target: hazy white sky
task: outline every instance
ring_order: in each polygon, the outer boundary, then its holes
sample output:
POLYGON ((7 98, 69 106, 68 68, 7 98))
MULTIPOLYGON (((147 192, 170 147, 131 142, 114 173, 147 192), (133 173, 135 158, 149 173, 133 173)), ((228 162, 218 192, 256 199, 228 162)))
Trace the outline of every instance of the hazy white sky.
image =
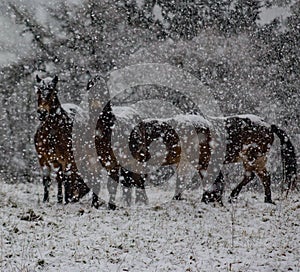
POLYGON ((287 18, 290 14, 288 8, 280 7, 275 7, 277 6, 271 8, 267 8, 263 7, 261 10, 259 23, 263 25, 267 23, 269 23, 277 17, 281 18, 283 20, 287 18))

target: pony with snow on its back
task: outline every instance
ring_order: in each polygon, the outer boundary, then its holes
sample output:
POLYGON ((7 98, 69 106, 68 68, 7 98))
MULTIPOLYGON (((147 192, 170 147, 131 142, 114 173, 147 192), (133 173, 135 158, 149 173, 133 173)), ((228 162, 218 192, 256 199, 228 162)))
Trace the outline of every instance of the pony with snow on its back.
POLYGON ((89 111, 98 113, 98 118, 96 124, 95 144, 98 157, 101 164, 107 172, 109 178, 107 185, 109 196, 109 200, 108 204, 110 209, 116 209, 116 201, 117 187, 120 182, 123 186, 123 193, 124 199, 130 206, 131 198, 130 188, 135 185, 136 189, 136 202, 145 204, 149 203, 145 188, 145 184, 148 174, 138 170, 138 166, 152 161, 157 162, 155 156, 160 153, 161 159, 159 165, 164 166, 175 165, 180 172, 180 178, 177 179, 174 199, 181 199, 181 195, 183 188, 185 169, 182 165, 183 158, 190 158, 189 153, 186 147, 188 142, 195 142, 191 138, 196 135, 186 133, 185 146, 182 146, 181 139, 171 124, 182 125, 184 129, 187 126, 192 126, 196 133, 197 137, 203 137, 203 141, 199 141, 195 159, 196 169, 202 178, 202 171, 207 168, 211 154, 210 145, 211 136, 208 125, 202 117, 191 114, 175 118, 155 119, 143 120, 137 123, 139 114, 134 108, 126 106, 115 106, 109 98, 102 110, 102 101, 106 101, 105 97, 108 92, 105 88, 104 80, 101 76, 97 76, 88 82, 87 87, 87 91, 91 91, 98 84, 102 84, 100 89, 102 93, 92 98, 89 102, 89 111), (163 152, 152 153, 151 151, 154 145, 161 143, 166 147, 163 152), (122 128, 120 132, 123 137, 114 142, 114 134, 119 126, 122 128), (128 149, 130 153, 128 157, 123 151, 128 149), (128 159, 124 166, 123 162, 128 159), (132 124, 137 126, 131 127, 132 124))
MULTIPOLYGON (((115 199, 119 180, 125 187, 135 186, 142 189, 142 199, 147 200, 145 185, 147 174, 139 174, 144 172, 135 171, 135 167, 128 167, 133 170, 126 169, 124 164, 119 159, 113 149, 120 152, 128 147, 130 154, 124 157, 130 158, 133 165, 159 161, 159 166, 176 166, 178 175, 173 199, 181 200, 188 169, 187 161, 192 162, 194 168, 202 179, 206 178, 210 163, 213 159, 214 150, 219 141, 218 137, 213 137, 214 132, 212 124, 216 121, 224 127, 225 155, 225 159, 219 164, 227 164, 241 162, 244 168, 243 179, 230 194, 230 201, 235 201, 243 187, 249 183, 257 175, 264 186, 265 198, 266 203, 273 203, 271 191, 271 177, 267 165, 270 149, 274 142, 275 135, 279 137, 281 145, 281 155, 283 164, 284 182, 287 187, 287 191, 296 186, 297 165, 294 147, 286 133, 275 125, 270 125, 257 116, 253 115, 240 115, 224 117, 217 117, 201 116, 201 111, 196 109, 183 95, 179 101, 176 95, 171 99, 173 106, 183 106, 183 114, 165 118, 143 118, 137 125, 134 118, 134 113, 130 115, 127 109, 123 115, 106 95, 109 93, 103 88, 99 88, 103 92, 89 101, 89 109, 98 113, 96 125, 95 145, 98 157, 102 165, 106 170, 110 179, 108 183, 108 189, 110 198, 108 206, 112 209, 116 208, 115 199), (112 138, 117 126, 117 120, 125 117, 129 119, 124 123, 129 125, 125 126, 120 135, 123 133, 126 141, 117 141, 116 149, 112 138), (156 154, 161 154, 162 161, 155 158, 156 154), (99 107, 107 98, 107 102, 103 108, 99 107), (132 131, 131 124, 136 124, 132 131), (156 151, 152 152, 154 146, 156 151), (194 142, 194 138, 199 140, 194 142)), ((224 178, 221 170, 218 175, 210 190, 204 192, 202 202, 217 202, 222 203, 222 196, 224 189, 224 178)), ((87 91, 104 80, 100 77, 96 77, 87 84, 87 91)), ((172 93, 164 88, 164 92, 172 98, 172 93)))
MULTIPOLYGON (((263 184, 265 192, 265 203, 274 203, 272 199, 270 186, 271 182, 271 177, 267 167, 268 156, 271 148, 274 142, 274 134, 280 139, 283 176, 283 183, 286 187, 286 196, 290 189, 296 187, 297 171, 297 164, 295 150, 293 145, 286 132, 275 125, 266 123, 263 119, 258 116, 249 114, 247 115, 240 115, 224 117, 223 119, 226 132, 226 154, 224 164, 240 162, 243 164, 244 170, 243 180, 237 185, 231 193, 229 200, 231 201, 236 200, 242 188, 254 179, 256 174, 263 184)), ((209 190, 203 193, 202 202, 221 202, 222 195, 224 190, 224 179, 221 171, 219 176, 209 190)))
POLYGON ((73 122, 72 115, 77 111, 76 106, 71 108, 69 103, 68 105, 71 115, 63 108, 58 98, 58 88, 57 90, 58 77, 51 78, 49 77, 42 79, 37 74, 36 79, 37 84, 35 86, 37 98, 37 112, 39 116, 40 123, 34 136, 34 142, 39 161, 42 171, 44 190, 43 202, 49 202, 49 188, 51 184, 51 171, 55 172, 58 189, 57 195, 58 203, 63 203, 63 192, 62 185, 64 185, 65 203, 78 201, 82 197, 90 191, 79 174, 74 159, 72 145, 72 132, 73 122))

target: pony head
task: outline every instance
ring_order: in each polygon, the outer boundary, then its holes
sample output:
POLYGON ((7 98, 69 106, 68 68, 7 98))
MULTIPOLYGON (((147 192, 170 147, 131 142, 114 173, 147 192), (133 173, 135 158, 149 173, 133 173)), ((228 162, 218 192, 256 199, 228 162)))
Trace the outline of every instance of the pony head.
POLYGON ((36 81, 37 83, 35 87, 36 92, 37 96, 38 106, 37 112, 41 121, 44 121, 49 115, 52 109, 56 107, 58 102, 56 84, 57 86, 58 78, 56 75, 54 78, 49 77, 42 79, 37 75, 36 76, 36 81))

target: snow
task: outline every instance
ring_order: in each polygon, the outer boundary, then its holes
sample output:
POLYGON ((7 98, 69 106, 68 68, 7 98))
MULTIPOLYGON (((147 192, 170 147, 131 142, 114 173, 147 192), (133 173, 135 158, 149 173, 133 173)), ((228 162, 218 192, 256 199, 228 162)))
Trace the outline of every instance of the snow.
POLYGON ((43 86, 47 86, 53 83, 53 79, 55 78, 50 77, 46 77, 42 79, 38 85, 43 86))
POLYGON ((87 111, 83 109, 77 105, 72 103, 63 103, 62 106, 63 109, 67 112, 68 116, 75 120, 83 123, 88 121, 89 116, 88 111, 87 111))
POLYGON ((146 122, 156 121, 161 124, 161 123, 165 123, 173 125, 176 124, 176 125, 185 127, 191 125, 195 127, 198 127, 207 128, 212 126, 211 122, 210 122, 202 116, 193 114, 178 114, 173 117, 165 118, 146 118, 145 121, 146 122))
MULTIPOLYGON (((264 203, 263 185, 254 182, 243 189, 237 203, 230 205, 226 200, 237 182, 237 169, 231 164, 227 176, 224 200, 225 207, 206 205, 200 202, 204 186, 195 182, 189 191, 185 192, 183 202, 171 201, 174 191, 174 180, 159 190, 163 180, 145 183, 150 205, 126 207, 122 203, 120 189, 117 198, 118 210, 110 212, 104 205, 98 210, 91 207, 91 194, 76 204, 60 205, 56 203, 56 183, 51 188, 50 204, 42 204, 43 192, 42 182, 38 181, 40 168, 34 146, 33 135, 39 122, 36 113, 37 102, 32 91, 35 75, 58 75, 62 101, 70 101, 62 106, 74 121, 84 122, 84 126, 73 126, 80 129, 80 143, 90 151, 95 145, 90 145, 88 121, 88 92, 84 91, 89 78, 98 73, 106 76, 97 89, 106 93, 95 97, 105 103, 108 89, 112 97, 117 99, 116 105, 135 103, 134 107, 112 107, 117 119, 113 128, 112 141, 115 154, 131 159, 127 152, 127 140, 134 126, 146 118, 155 118, 160 122, 171 122, 182 143, 189 147, 203 138, 193 137, 191 125, 210 127, 213 139, 210 143, 212 147, 224 142, 223 123, 229 114, 248 113, 259 113, 269 122, 285 130, 295 146, 298 165, 300 165, 299 98, 299 78, 295 72, 299 67, 299 52, 295 43, 299 35, 297 27, 297 0, 277 1, 262 1, 257 28, 245 28, 229 14, 218 15, 215 9, 220 3, 197 9, 216 15, 216 25, 202 27, 208 20, 195 21, 185 10, 180 10, 177 1, 169 4, 156 1, 147 4, 145 0, 118 1, 118 10, 112 1, 77 0, 51 0, 46 2, 35 0, 0 1, 0 63, 1 73, 1 129, 0 204, 0 271, 215 271, 300 271, 300 207, 299 192, 294 192, 286 199, 280 194, 281 166, 279 139, 275 140, 268 164, 272 177, 272 192, 276 206, 264 203), (215 116, 207 121, 200 116, 178 115, 191 105, 205 114, 215 116), (14 4, 19 12, 24 13, 25 19, 10 8, 9 3, 14 4), (276 25, 262 27, 279 17, 278 30, 276 25), (171 90, 183 95, 177 103, 171 90), (170 96, 155 96, 165 88, 170 96), (80 99, 79 95, 82 90, 84 99, 79 108, 80 99), (228 20, 229 24, 219 25, 219 21, 228 20), (186 124, 188 129, 175 125, 186 124)), ((156 162, 165 154, 165 144, 155 140, 149 149, 156 162)), ((246 118, 258 124, 268 126, 262 118, 249 114, 228 116, 246 118)), ((106 171, 101 177, 101 198, 107 201, 109 196, 105 186, 106 171)), ((236 5, 238 1, 232 1, 230 11, 245 12, 236 5)), ((99 177, 102 169, 94 169, 88 176, 99 177)), ((89 166, 94 164, 94 158, 87 151, 89 166)), ((216 160, 212 159, 212 168, 218 164, 216 152, 216 160)), ((180 165, 179 170, 183 171, 186 165, 180 165)), ((48 83, 54 78, 47 78, 48 83)))
POLYGON ((269 8, 263 7, 261 9, 260 16, 260 20, 258 20, 258 22, 260 25, 264 25, 270 23, 275 19, 278 18, 282 21, 284 21, 287 17, 291 15, 290 11, 289 10, 290 7, 285 7, 273 6, 271 7, 267 7, 269 8))
POLYGON ((4 66, 17 61, 21 55, 27 54, 30 49, 29 43, 31 40, 31 36, 25 33, 25 34, 20 35, 21 27, 15 24, 10 18, 1 16, 1 2, 0 5, 0 26, 1 24, 0 33, 0 67, 4 67, 4 66))
POLYGON ((136 3, 138 7, 138 8, 142 8, 142 7, 144 4, 144 0, 137 0, 136 3))
POLYGON ((132 118, 133 119, 138 116, 139 116, 139 114, 134 108, 127 106, 114 106, 113 109, 112 107, 114 115, 118 118, 116 119, 121 120, 125 122, 132 122, 132 118))
POLYGON ((238 117, 248 119, 252 122, 257 124, 265 126, 269 126, 264 120, 264 119, 259 116, 251 114, 239 114, 241 115, 236 115, 236 117, 238 117))
MULTIPOLYGON (((4 67, 20 59, 28 54, 32 49, 32 36, 26 32, 22 31, 22 27, 15 22, 14 17, 15 17, 11 12, 7 1, 1 1, 0 6, 0 26, 1 24, 0 33, 0 67, 4 67)), ((10 1, 10 4, 14 4, 22 11, 29 11, 36 16, 38 22, 44 23, 49 26, 49 21, 50 19, 47 13, 48 8, 55 8, 62 1, 58 0, 44 1, 42 2, 38 0, 18 0, 14 1, 10 1)), ((64 3, 68 5, 80 5, 82 2, 82 0, 65 0, 64 3)))
POLYGON ((216 117, 210 116, 207 118, 214 120, 218 120, 216 119, 223 120, 221 119, 225 120, 231 118, 235 118, 233 117, 244 119, 248 119, 252 122, 262 126, 269 127, 271 126, 267 122, 266 123, 262 117, 252 114, 240 114, 238 115, 232 115, 224 117, 216 117))
POLYGON ((154 19, 160 21, 162 23, 164 23, 164 19, 162 15, 162 9, 159 5, 155 4, 153 8, 153 11, 154 19))
POLYGON ((232 205, 225 202, 225 207, 214 207, 200 202, 201 191, 197 190, 186 192, 184 201, 171 201, 161 205, 126 208, 120 208, 115 211, 109 211, 104 207, 98 210, 90 207, 90 198, 86 197, 80 204, 58 205, 55 201, 56 188, 52 187, 50 204, 41 203, 43 189, 41 184, 22 183, 18 184, 10 184, 0 181, 1 255, 1 271, 108 271, 266 271, 299 271, 300 263, 299 234, 300 204, 298 195, 294 193, 284 200, 278 193, 274 198, 278 205, 264 204, 262 192, 244 190, 236 204, 232 205))
POLYGON ((197 126, 210 127, 212 126, 210 122, 208 120, 201 116, 193 114, 181 114, 174 117, 174 119, 180 123, 189 123, 197 126))

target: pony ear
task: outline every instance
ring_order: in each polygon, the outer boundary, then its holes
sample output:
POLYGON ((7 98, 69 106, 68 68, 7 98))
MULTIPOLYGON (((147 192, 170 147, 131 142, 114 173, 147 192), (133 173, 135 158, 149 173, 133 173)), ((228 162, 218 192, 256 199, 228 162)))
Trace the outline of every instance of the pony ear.
POLYGON ((87 90, 91 89, 95 84, 93 80, 89 80, 87 86, 87 90))
POLYGON ((36 79, 37 83, 39 83, 43 80, 37 75, 36 75, 36 79))
POLYGON ((87 70, 85 74, 85 76, 88 81, 86 90, 89 90, 94 84, 92 76, 89 70, 87 70))
POLYGON ((58 81, 58 78, 56 74, 52 81, 54 85, 56 85, 58 81))

